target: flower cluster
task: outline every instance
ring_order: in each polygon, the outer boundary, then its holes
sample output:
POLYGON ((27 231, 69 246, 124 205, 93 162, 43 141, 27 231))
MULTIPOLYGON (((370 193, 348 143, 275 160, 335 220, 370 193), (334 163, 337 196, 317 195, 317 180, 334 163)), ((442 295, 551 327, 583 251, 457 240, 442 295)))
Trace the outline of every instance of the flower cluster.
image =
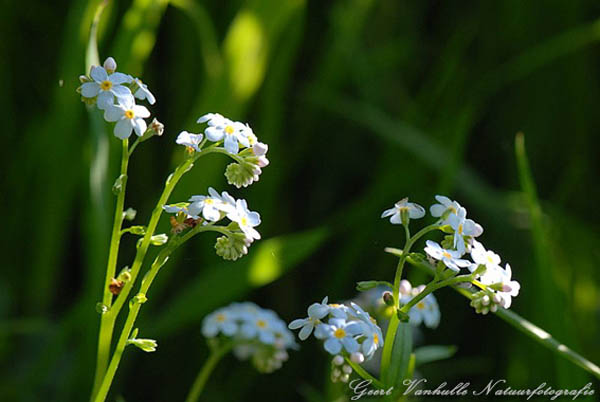
POLYGON ((228 183, 238 187, 246 187, 258 180, 263 168, 269 164, 267 157, 268 145, 260 142, 249 125, 228 119, 217 113, 209 113, 197 119, 197 123, 208 123, 203 133, 196 134, 182 131, 175 142, 186 147, 190 153, 200 152, 202 146, 207 140, 216 143, 223 143, 223 148, 237 161, 227 166, 225 173, 228 183))
POLYGON ((261 372, 271 372, 281 367, 282 363, 288 359, 287 350, 297 348, 293 333, 288 330, 284 321, 279 318, 276 313, 271 310, 261 308, 255 304, 250 302, 233 303, 226 307, 220 308, 203 319, 202 330, 203 335, 216 341, 232 342, 234 355, 242 360, 251 359, 254 366, 261 372))
MULTIPOLYGON (((351 302, 349 306, 338 304, 329 304, 326 296, 321 303, 313 303, 308 309, 308 317, 303 319, 297 319, 288 324, 290 329, 300 329, 299 338, 305 341, 313 332, 316 338, 324 341, 324 349, 334 356, 332 363, 336 366, 342 366, 345 357, 355 363, 360 363, 373 357, 376 351, 383 346, 383 337, 381 329, 370 315, 355 303, 351 302)), ((340 369, 335 368, 332 372, 332 379, 346 382, 351 371, 344 366, 340 369)))
POLYGON ((260 233, 254 228, 261 223, 259 213, 249 210, 245 199, 235 199, 225 191, 220 194, 210 186, 207 195, 196 195, 191 197, 188 202, 162 206, 166 212, 176 214, 171 220, 172 229, 174 233, 179 233, 198 224, 210 225, 227 217, 232 222, 226 227, 227 234, 218 238, 215 247, 218 255, 227 260, 235 260, 248 253, 248 248, 253 241, 261 238, 260 233))
POLYGON ((80 76, 81 86, 76 90, 81 94, 83 102, 90 105, 95 105, 104 112, 104 119, 109 122, 115 122, 114 135, 121 139, 129 138, 133 130, 140 137, 144 136, 161 135, 163 127, 156 119, 148 126, 145 119, 150 117, 150 113, 146 107, 136 104, 134 99, 145 100, 151 105, 155 103, 155 98, 146 85, 138 78, 116 71, 117 63, 112 57, 108 57, 102 66, 92 66, 89 76, 84 75, 80 76))
MULTIPOLYGON (((433 217, 438 218, 437 224, 445 233, 450 233, 440 244, 427 239, 424 251, 433 263, 436 263, 439 271, 449 269, 452 275, 456 275, 464 268, 470 271, 477 280, 473 282, 483 290, 474 294, 471 305, 480 313, 495 312, 498 306, 510 308, 512 297, 519 295, 520 284, 512 279, 511 267, 507 263, 504 269, 500 266, 501 260, 497 254, 490 250, 486 250, 484 246, 475 239, 483 233, 483 227, 467 217, 467 210, 458 203, 444 196, 436 195, 437 203, 430 207, 430 212, 433 217), (467 254, 471 255, 471 260, 462 258, 467 254)), ((384 211, 382 217, 391 216, 391 223, 407 225, 409 220, 424 217, 424 208, 416 204, 408 202, 408 199, 403 199, 396 204, 394 208, 384 211)), ((420 302, 426 303, 427 297, 420 302)))

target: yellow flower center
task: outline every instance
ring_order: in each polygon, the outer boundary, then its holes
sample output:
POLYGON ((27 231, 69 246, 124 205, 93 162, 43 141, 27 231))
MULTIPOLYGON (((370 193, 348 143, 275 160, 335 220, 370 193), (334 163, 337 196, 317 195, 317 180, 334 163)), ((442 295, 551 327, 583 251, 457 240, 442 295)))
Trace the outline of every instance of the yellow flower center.
POLYGON ((458 227, 458 233, 462 235, 463 231, 463 226, 461 223, 458 227))
POLYGON ((253 135, 250 135, 248 138, 249 143, 250 145, 254 145, 257 141, 257 137, 253 135))
POLYGON ((344 329, 340 328, 334 332, 334 336, 339 339, 341 339, 345 337, 346 335, 346 333, 344 329))
POLYGON ((491 255, 488 255, 487 257, 487 261, 491 264, 493 263, 493 259, 491 255))
POLYGON ((234 128, 232 126, 228 125, 227 125, 224 130, 226 134, 230 134, 234 133, 234 128))
POLYGON ((420 301, 422 302, 420 302, 417 304, 417 308, 421 310, 424 309, 425 309, 425 305, 424 302, 420 301))
POLYGON ((374 334, 373 339, 375 344, 378 345, 379 343, 379 339, 378 334, 374 334))
POLYGON ((124 112, 124 116, 128 119, 133 119, 135 115, 133 111, 134 110, 127 110, 124 112))
POLYGON ((448 258, 452 258, 451 254, 445 251, 441 254, 445 257, 448 258))
POLYGON ((112 87, 112 82, 108 80, 106 80, 100 83, 100 85, 101 89, 104 91, 110 90, 112 87))
POLYGON ((246 226, 248 225, 248 221, 247 218, 243 217, 244 218, 241 218, 240 222, 242 226, 246 226))
POLYGON ((267 326, 267 325, 266 321, 262 320, 258 320, 257 323, 256 323, 259 328, 266 328, 267 326))
POLYGON ((226 318, 224 314, 219 314, 216 316, 216 320, 219 322, 224 322, 226 318))
POLYGON ((204 201, 205 204, 210 205, 214 204, 214 200, 210 198, 206 198, 204 201))

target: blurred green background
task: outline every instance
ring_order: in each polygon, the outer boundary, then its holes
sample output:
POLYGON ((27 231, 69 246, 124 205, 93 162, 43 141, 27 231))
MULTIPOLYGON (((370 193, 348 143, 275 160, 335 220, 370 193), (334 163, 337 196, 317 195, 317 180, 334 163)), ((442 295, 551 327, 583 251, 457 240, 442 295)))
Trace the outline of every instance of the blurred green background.
MULTIPOLYGON (((486 230, 481 240, 510 263, 523 289, 511 307, 596 363, 600 360, 599 193, 600 5, 597 1, 496 2, 360 0, 332 1, 275 0, 239 1, 111 1, 103 16, 100 33, 100 57, 114 56, 123 72, 142 77, 158 99, 151 111, 166 125, 165 135, 142 144, 131 160, 126 205, 138 209, 137 225, 145 223, 167 176, 184 154, 173 142, 179 130, 199 131, 194 119, 207 112, 219 112, 237 120, 248 121, 261 140, 268 143, 270 164, 256 184, 241 191, 228 186, 223 175, 227 161, 217 155, 200 162, 184 179, 170 200, 179 202, 212 186, 248 200, 251 209, 261 212, 263 240, 252 247, 246 259, 226 264, 214 254, 212 234, 198 237, 163 268, 138 321, 142 336, 159 339, 158 352, 150 354, 128 349, 109 400, 162 401, 182 400, 208 352, 199 330, 203 316, 220 305, 247 299, 277 311, 285 321, 305 315, 307 305, 328 295, 332 301, 355 297, 355 280, 392 279, 396 260, 382 249, 403 244, 402 229, 378 218, 382 210, 405 196, 428 207, 439 192, 457 198, 486 230), (531 172, 518 166, 514 144, 516 132, 523 130, 531 172)), ((97 114, 89 115, 75 92, 85 68, 85 46, 96 1, 60 0, 52 2, 2 2, 1 85, 0 110, 5 142, 0 149, 3 222, 0 291, 0 400, 5 401, 82 401, 88 398, 92 380, 99 318, 94 305, 100 300, 114 200, 110 190, 118 170, 119 142, 97 114)), ((506 378, 512 388, 533 388, 543 381, 557 387, 579 388, 592 379, 584 371, 558 358, 494 316, 477 316, 462 297, 447 289, 437 293, 443 318, 438 331, 424 330, 422 342, 458 345, 455 358, 424 366, 420 372, 433 384, 466 380, 481 388, 492 378, 506 378)), ((259 376, 249 364, 227 357, 213 374, 202 400, 240 401, 261 400, 334 400, 342 389, 329 383, 329 358, 316 341, 305 342, 279 372, 259 376)), ((134 238, 125 237, 118 267, 132 263, 134 238)), ((418 284, 426 279, 409 269, 408 276, 418 284)), ((169 230, 165 217, 159 228, 169 230)))

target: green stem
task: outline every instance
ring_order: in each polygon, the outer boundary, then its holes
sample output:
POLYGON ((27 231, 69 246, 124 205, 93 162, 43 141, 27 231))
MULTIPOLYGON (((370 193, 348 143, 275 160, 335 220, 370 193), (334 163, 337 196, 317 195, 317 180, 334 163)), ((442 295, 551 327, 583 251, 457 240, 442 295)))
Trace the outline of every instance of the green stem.
POLYGON ((231 350, 233 343, 229 342, 216 350, 212 351, 197 376, 189 392, 185 402, 194 402, 198 401, 200 395, 210 375, 221 358, 231 350))
MULTIPOLYGON (((110 364, 102 381, 94 402, 101 402, 105 401, 117 370, 124 350, 133 328, 141 307, 142 303, 134 302, 130 304, 130 309, 110 364)), ((181 245, 198 233, 208 231, 216 231, 221 232, 221 228, 209 225, 203 226, 199 225, 180 238, 174 237, 157 256, 151 266, 149 271, 143 279, 138 294, 146 296, 149 289, 160 269, 168 260, 171 254, 181 245)))
MULTIPOLYGON (((105 308, 110 308, 112 300, 112 295, 109 289, 109 285, 112 279, 115 275, 121 235, 121 229, 124 217, 123 213, 126 189, 129 153, 128 148, 128 139, 122 140, 122 153, 120 175, 120 188, 117 197, 108 259, 103 291, 103 298, 102 303, 105 308)), ((96 393, 107 367, 114 325, 114 320, 110 320, 106 313, 102 313, 101 318, 98 342, 96 372, 95 375, 92 398, 96 393)))
POLYGON ((346 362, 350 365, 357 374, 364 379, 372 382, 370 383, 379 389, 384 389, 384 384, 366 371, 362 366, 353 362, 347 357, 345 357, 346 362))
MULTIPOLYGON (((398 309, 399 297, 399 289, 404 265, 411 248, 417 240, 429 232, 439 228, 438 222, 423 228, 412 237, 410 235, 407 225, 405 225, 406 241, 396 269, 393 291, 395 309, 398 309)), ((390 321, 384 342, 384 348, 382 353, 381 370, 381 377, 384 378, 387 373, 388 368, 390 364, 394 341, 399 322, 395 311, 390 321)))
MULTIPOLYGON (((569 361, 593 375, 600 380, 600 368, 595 364, 552 337, 549 333, 522 317, 512 311, 503 308, 499 308, 494 314, 499 317, 512 326, 536 341, 553 352, 569 361)), ((409 263, 433 275, 435 268, 426 263, 409 258, 409 263)), ((472 291, 460 287, 452 286, 453 289, 467 298, 472 299, 472 291)))
POLYGON ((437 282, 432 281, 424 288, 422 292, 413 297, 409 302, 400 309, 403 313, 407 313, 410 309, 429 294, 437 290, 446 286, 455 285, 459 283, 466 282, 472 282, 474 278, 472 274, 468 275, 463 275, 447 279, 443 281, 437 282))

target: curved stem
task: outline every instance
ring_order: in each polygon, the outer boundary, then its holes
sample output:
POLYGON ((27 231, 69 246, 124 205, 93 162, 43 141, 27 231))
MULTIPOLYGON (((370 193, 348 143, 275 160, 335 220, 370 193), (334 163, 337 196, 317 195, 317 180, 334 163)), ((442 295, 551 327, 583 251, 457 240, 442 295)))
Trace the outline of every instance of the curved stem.
POLYGON ((229 342, 216 350, 212 351, 197 376, 184 402, 194 402, 198 401, 200 395, 210 375, 221 358, 231 350, 233 343, 229 342))
POLYGON ((365 370, 362 366, 353 362, 347 357, 345 357, 346 363, 350 365, 354 371, 364 379, 372 382, 370 383, 379 389, 384 389, 384 384, 365 370))
MULTIPOLYGON (((120 182, 120 187, 117 198, 111 238, 105 279, 104 283, 102 304, 107 308, 111 308, 112 296, 108 286, 115 275, 121 235, 121 229, 124 217, 123 213, 126 189, 129 153, 128 146, 128 139, 122 140, 122 153, 120 174, 119 178, 120 182)), ((107 368, 114 325, 114 321, 109 319, 104 312, 101 316, 101 318, 98 342, 96 370, 94 381, 92 396, 96 393, 98 388, 107 368)))
MULTIPOLYGON (((130 310, 109 366, 103 378, 99 389, 94 401, 99 402, 105 401, 107 395, 119 365, 124 350, 131 333, 140 310, 143 303, 137 302, 133 298, 130 304, 130 310)), ((195 235, 201 232, 212 231, 216 231, 221 232, 221 227, 209 226, 198 226, 191 230, 184 236, 180 238, 174 237, 157 256, 151 266, 149 271, 143 279, 138 294, 145 296, 160 269, 168 260, 170 256, 177 248, 195 235)))

